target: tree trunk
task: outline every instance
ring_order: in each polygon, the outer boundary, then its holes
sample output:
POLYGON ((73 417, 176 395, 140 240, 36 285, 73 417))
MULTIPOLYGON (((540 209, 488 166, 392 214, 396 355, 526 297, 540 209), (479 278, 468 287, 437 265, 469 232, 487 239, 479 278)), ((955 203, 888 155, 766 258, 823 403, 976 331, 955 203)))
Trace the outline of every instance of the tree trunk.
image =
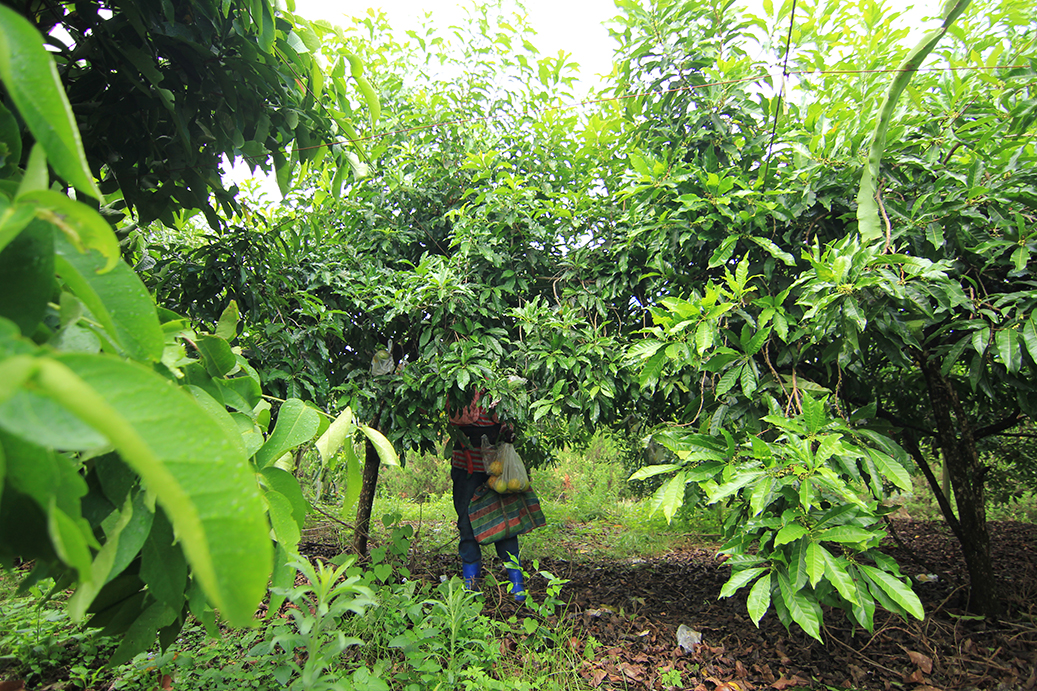
MULTIPOLYGON (((1001 609, 990 550, 990 541, 986 523, 983 467, 979 461, 971 425, 961 406, 951 381, 941 373, 940 362, 931 360, 923 353, 919 361, 925 377, 936 428, 946 470, 949 475, 957 509, 957 521, 960 527, 960 544, 970 579, 969 609, 984 616, 997 617, 1001 609)), ((949 523, 955 519, 952 514, 946 517, 949 523)))
POLYGON ((361 491, 358 498, 357 517, 354 538, 354 552, 361 556, 366 556, 368 546, 371 516, 372 512, 380 465, 380 458, 372 442, 368 439, 365 444, 365 462, 363 471, 361 491))

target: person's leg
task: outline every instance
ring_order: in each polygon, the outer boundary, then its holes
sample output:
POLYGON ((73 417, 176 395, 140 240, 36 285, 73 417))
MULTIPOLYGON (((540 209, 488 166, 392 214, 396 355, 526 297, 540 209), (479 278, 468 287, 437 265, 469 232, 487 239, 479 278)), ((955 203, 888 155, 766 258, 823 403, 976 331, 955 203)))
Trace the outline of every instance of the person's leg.
POLYGON ((526 594, 524 586, 524 581, 519 560, 519 550, 518 537, 514 536, 495 543, 497 554, 504 561, 511 586, 510 591, 517 602, 525 602, 526 594))
POLYGON ((481 549, 475 538, 468 512, 468 508, 475 491, 486 479, 485 473, 479 473, 469 474, 466 469, 451 467, 451 474, 454 506, 458 517, 457 524, 459 535, 459 542, 458 551, 462 564, 462 574, 467 588, 475 589, 475 580, 479 577, 481 569, 481 549))

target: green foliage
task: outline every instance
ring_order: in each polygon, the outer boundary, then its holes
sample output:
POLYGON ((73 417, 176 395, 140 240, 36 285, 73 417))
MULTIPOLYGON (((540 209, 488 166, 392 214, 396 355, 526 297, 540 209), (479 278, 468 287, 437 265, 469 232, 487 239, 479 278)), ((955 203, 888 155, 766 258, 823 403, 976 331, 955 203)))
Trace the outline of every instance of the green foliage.
MULTIPOLYGON (((158 638, 166 646, 184 624, 189 612, 213 627, 213 607, 232 625, 249 625, 266 588, 275 552, 282 573, 285 555, 295 550, 307 508, 295 479, 267 466, 279 456, 320 433, 321 416, 298 400, 285 401, 273 430, 257 372, 230 342, 236 335, 237 305, 223 311, 215 335, 195 331, 187 320, 158 306, 136 274, 120 260, 117 235, 96 210, 49 188, 48 163, 86 194, 95 194, 65 94, 59 90, 52 62, 33 26, 2 6, 1 68, 5 90, 36 141, 26 162, 4 159, 0 216, 0 286, 16 299, 4 303, 0 316, 0 565, 32 560, 34 567, 24 580, 25 588, 52 575, 60 588, 76 588, 68 603, 70 615, 121 639, 112 661, 125 661, 158 638), (270 539, 271 527, 278 541, 275 551, 270 539)), ((16 152, 18 132, 3 118, 5 154, 16 152)), ((389 462, 395 456, 380 435, 361 429, 374 438, 389 462)), ((357 429, 348 411, 348 427, 335 444, 357 429)), ((325 442, 324 453, 338 451, 325 442)))

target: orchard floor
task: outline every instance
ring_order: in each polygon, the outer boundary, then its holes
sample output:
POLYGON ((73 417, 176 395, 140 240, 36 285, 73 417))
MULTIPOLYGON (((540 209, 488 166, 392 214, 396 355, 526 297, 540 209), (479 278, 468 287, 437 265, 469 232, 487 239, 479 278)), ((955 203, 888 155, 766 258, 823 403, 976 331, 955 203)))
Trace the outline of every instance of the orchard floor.
MULTIPOLYGON (((965 571, 954 539, 942 523, 895 519, 893 526, 904 546, 889 538, 883 548, 900 563, 905 574, 935 574, 937 579, 915 587, 927 612, 925 621, 906 621, 876 611, 874 635, 852 627, 840 611, 825 611, 822 645, 797 629, 787 633, 771 610, 756 629, 746 613, 744 596, 718 600, 718 592, 730 573, 707 547, 688 547, 659 558, 595 562, 592 547, 578 560, 540 559, 540 569, 569 580, 560 595, 568 604, 561 623, 572 628, 571 644, 583 654, 591 637, 593 656, 579 671, 592 687, 604 689, 688 689, 710 691, 746 691, 760 689, 898 689, 921 691, 1037 689, 1037 525, 1003 522, 990 524, 996 573, 1002 584, 1006 616, 996 623, 968 616, 965 606, 965 571), (677 629, 683 624, 702 634, 702 644, 687 654, 677 643, 677 629), (681 686, 672 687, 676 672, 680 671, 681 686)), ((435 581, 456 571, 456 557, 432 553, 414 556, 413 575, 435 581)), ((525 613, 501 593, 484 588, 487 612, 504 618, 525 613)), ((527 585, 535 598, 544 598, 546 579, 535 575, 527 585)), ((309 542, 307 551, 318 556, 325 546, 309 542)), ((573 540, 579 541, 580 526, 571 526, 573 540)))

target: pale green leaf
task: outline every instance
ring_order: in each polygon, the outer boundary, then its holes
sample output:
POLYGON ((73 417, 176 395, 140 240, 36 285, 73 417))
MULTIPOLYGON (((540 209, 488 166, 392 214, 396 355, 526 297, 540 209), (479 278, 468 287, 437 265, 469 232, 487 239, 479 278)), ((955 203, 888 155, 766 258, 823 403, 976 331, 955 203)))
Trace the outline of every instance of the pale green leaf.
POLYGON ((754 624, 758 627, 761 619, 769 607, 771 599, 771 573, 766 573, 758 579, 751 589, 747 599, 747 610, 754 624))
POLYGON ((809 531, 806 527, 798 523, 790 523, 779 530, 775 538, 774 545, 776 547, 792 542, 807 534, 809 531))
POLYGON ((86 160, 78 128, 53 59, 44 48, 44 39, 33 25, 10 7, 0 5, 0 78, 19 113, 37 140, 46 151, 48 160, 58 174, 79 190, 97 199, 102 199, 86 160))
POLYGON ((825 573, 826 563, 824 555, 826 551, 819 543, 811 541, 807 545, 805 551, 806 570, 810 581, 811 587, 815 587, 825 573))
POLYGON ((371 427, 362 425, 358 427, 362 432, 374 446, 382 463, 392 466, 399 466, 399 458, 394 448, 387 438, 379 431, 371 427))
POLYGON ((36 381, 40 391, 54 398, 107 437, 125 462, 138 473, 170 518, 195 575, 227 620, 237 625, 247 625, 265 591, 270 567, 271 548, 258 485, 237 445, 215 421, 204 412, 190 396, 146 368, 106 356, 69 354, 40 362, 36 381))

